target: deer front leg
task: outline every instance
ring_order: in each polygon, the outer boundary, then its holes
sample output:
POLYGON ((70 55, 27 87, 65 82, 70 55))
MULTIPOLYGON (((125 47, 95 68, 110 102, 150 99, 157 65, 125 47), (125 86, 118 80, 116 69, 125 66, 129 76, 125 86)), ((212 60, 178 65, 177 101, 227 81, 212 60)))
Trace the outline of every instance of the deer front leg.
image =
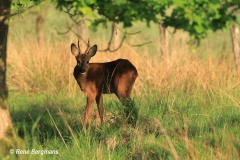
POLYGON ((103 102, 102 93, 99 93, 96 97, 96 101, 98 109, 99 117, 100 115, 101 124, 103 124, 103 113, 104 111, 103 106, 103 102))
POLYGON ((94 105, 94 101, 95 97, 93 94, 88 94, 87 97, 87 102, 84 116, 83 127, 85 127, 88 121, 90 115, 92 111, 94 105))

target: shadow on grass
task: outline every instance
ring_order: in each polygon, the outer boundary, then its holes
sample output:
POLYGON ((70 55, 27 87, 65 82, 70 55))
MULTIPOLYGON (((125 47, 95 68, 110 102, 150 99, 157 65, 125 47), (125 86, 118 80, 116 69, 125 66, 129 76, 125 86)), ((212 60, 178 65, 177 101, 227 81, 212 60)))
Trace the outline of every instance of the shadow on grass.
MULTIPOLYGON (((57 138, 60 139, 66 143, 72 140, 73 136, 81 134, 85 134, 83 131, 82 121, 84 113, 85 105, 85 99, 73 98, 69 98, 58 96, 53 96, 47 97, 46 95, 32 96, 23 96, 20 95, 16 96, 12 100, 10 96, 9 104, 10 112, 14 125, 16 131, 19 136, 24 139, 27 138, 38 137, 42 145, 49 139, 57 138)), ((123 109, 118 111, 116 115, 118 115, 111 120, 107 120, 103 125, 100 125, 99 117, 95 106, 95 112, 94 110, 90 118, 90 123, 87 127, 87 131, 91 136, 100 140, 105 137, 106 133, 110 134, 114 132, 117 133, 122 126, 128 125, 126 120, 124 117, 120 118, 119 117, 123 116, 122 112, 126 111, 124 107, 118 107, 123 109)), ((132 100, 127 108, 130 110, 127 117, 130 117, 134 127, 136 124, 138 111, 136 108, 135 104, 132 100), (134 115, 129 114, 134 110, 134 115)), ((121 105, 120 103, 116 103, 117 105, 121 105)))
POLYGON ((23 138, 32 137, 38 136, 42 144, 47 139, 51 139, 55 137, 61 138, 65 141, 68 141, 69 137, 74 133, 80 132, 82 129, 81 117, 83 112, 81 105, 77 101, 76 104, 73 100, 61 97, 53 96, 48 97, 46 96, 33 96, 35 97, 27 96, 20 96, 14 96, 15 100, 10 98, 9 106, 10 112, 14 126, 18 135, 23 138))
POLYGON ((64 145, 69 146, 73 145, 75 142, 81 147, 93 146, 96 144, 104 144, 106 150, 118 152, 127 152, 123 154, 128 158, 136 159, 139 157, 158 157, 154 159, 157 159, 164 156, 165 152, 160 154, 153 152, 152 146, 146 148, 139 146, 140 149, 133 148, 136 138, 140 133, 140 129, 137 121, 138 115, 138 110, 135 103, 132 101, 124 108, 121 103, 109 101, 105 104, 106 108, 111 107, 117 107, 113 110, 117 112, 112 119, 106 120, 104 124, 97 126, 92 123, 95 123, 93 119, 94 115, 90 118, 91 121, 87 128, 86 132, 83 131, 82 122, 85 105, 84 101, 74 99, 53 97, 23 97, 21 96, 14 99, 10 99, 10 112, 17 134, 24 139, 28 146, 34 145, 34 143, 40 144, 44 148, 45 145, 51 147, 50 140, 56 139, 64 145), (141 155, 140 150, 144 151, 144 155, 141 155), (124 118, 125 115, 129 118, 124 118), (86 143, 86 145, 82 145, 86 143))

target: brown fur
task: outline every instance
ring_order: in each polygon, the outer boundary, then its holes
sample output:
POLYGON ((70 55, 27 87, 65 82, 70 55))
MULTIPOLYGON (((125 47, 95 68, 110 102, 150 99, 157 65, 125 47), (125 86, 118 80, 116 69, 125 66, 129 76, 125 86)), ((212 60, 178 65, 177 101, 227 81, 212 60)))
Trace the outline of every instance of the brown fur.
POLYGON ((84 117, 83 126, 86 126, 89 117, 91 112, 94 105, 94 101, 96 100, 97 105, 101 123, 103 123, 103 103, 102 94, 109 94, 113 93, 121 100, 128 98, 130 98, 130 94, 132 90, 132 87, 138 75, 137 70, 129 60, 125 59, 119 59, 114 61, 103 63, 88 63, 91 57, 94 56, 97 50, 97 46, 95 45, 88 50, 84 53, 80 53, 80 49, 75 46, 77 45, 72 44, 71 47, 72 54, 76 56, 77 63, 78 63, 74 69, 74 76, 81 89, 87 96, 87 102, 84 117))

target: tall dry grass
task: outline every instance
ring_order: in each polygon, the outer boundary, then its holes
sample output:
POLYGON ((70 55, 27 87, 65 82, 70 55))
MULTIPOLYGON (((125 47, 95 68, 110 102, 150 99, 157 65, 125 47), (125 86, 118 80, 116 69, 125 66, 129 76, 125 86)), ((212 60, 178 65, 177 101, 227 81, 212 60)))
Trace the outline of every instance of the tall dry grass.
MULTIPOLYGON (((205 57, 199 54, 197 49, 192 49, 187 44, 187 40, 184 39, 180 41, 176 38, 172 39, 171 52, 171 56, 167 59, 163 59, 160 53, 150 53, 148 48, 158 48, 158 42, 139 48, 141 49, 132 47, 126 44, 118 51, 114 53, 104 52, 99 52, 91 60, 91 62, 104 62, 114 60, 120 58, 125 58, 130 60, 137 68, 139 75, 135 84, 134 89, 135 93, 139 95, 144 92, 148 92, 154 90, 164 92, 168 90, 194 91, 196 89, 201 89, 205 90, 209 87, 218 87, 231 88, 235 87, 238 83, 236 79, 233 58, 231 58, 230 53, 225 53, 228 58, 226 59, 208 54, 205 53, 205 57)), ((70 53, 70 46, 72 42, 77 42, 77 40, 74 36, 70 36, 69 40, 54 42, 50 39, 46 40, 40 47, 35 38, 26 36, 20 40, 19 45, 11 41, 8 42, 8 69, 7 73, 8 77, 7 81, 10 90, 22 92, 30 92, 35 93, 39 92, 48 93, 54 93, 62 91, 67 91, 68 93, 73 95, 80 90, 73 76, 73 69, 76 64, 74 56, 70 53)), ((102 43, 98 44, 100 48, 104 48, 104 40, 102 43)), ((132 38, 133 42, 139 41, 140 40, 132 38)), ((86 48, 82 45, 83 50, 86 48)))

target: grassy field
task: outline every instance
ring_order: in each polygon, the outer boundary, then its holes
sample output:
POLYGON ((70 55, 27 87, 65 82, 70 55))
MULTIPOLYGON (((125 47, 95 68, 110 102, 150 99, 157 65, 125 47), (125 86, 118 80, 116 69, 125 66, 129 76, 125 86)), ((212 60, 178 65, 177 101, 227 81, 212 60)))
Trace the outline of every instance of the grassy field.
MULTIPOLYGON (((38 45, 34 26, 36 15, 35 10, 31 10, 23 16, 14 17, 9 31, 8 48, 8 63, 7 80, 9 91, 9 107, 16 132, 23 139, 26 146, 25 150, 29 149, 32 154, 18 155, 20 159, 95 159, 103 160, 108 159, 132 159, 136 160, 144 159, 239 159, 240 155, 240 93, 239 79, 236 75, 230 39, 230 35, 228 31, 213 33, 197 47, 188 45, 188 37, 185 33, 179 32, 170 36, 170 59, 163 59, 159 52, 159 36, 158 27, 153 23, 149 29, 142 23, 137 23, 129 31, 135 31, 142 30, 141 34, 135 35, 128 38, 128 42, 132 44, 153 41, 152 43, 138 48, 132 47, 125 43, 121 49, 115 53, 103 52, 98 52, 96 56, 92 58, 91 62, 102 62, 109 61, 119 58, 127 58, 135 65, 139 74, 132 93, 133 102, 129 106, 136 108, 138 112, 138 116, 135 127, 127 123, 124 117, 124 108, 115 95, 104 95, 105 121, 104 125, 100 125, 100 120, 95 106, 86 131, 82 131, 82 121, 86 100, 85 96, 80 90, 72 74, 76 62, 70 51, 70 45, 77 42, 77 38, 72 34, 58 35, 55 28, 66 31, 65 24, 67 16, 54 10, 52 6, 45 6, 44 11, 45 15, 44 32, 44 44, 38 45), (53 150, 59 154, 40 154, 44 150, 53 150)), ((98 32, 89 31, 89 38, 92 44, 97 44, 101 50, 107 45, 109 34, 109 29, 99 28, 98 32)), ((18 159, 14 153, 9 159, 18 159)))

